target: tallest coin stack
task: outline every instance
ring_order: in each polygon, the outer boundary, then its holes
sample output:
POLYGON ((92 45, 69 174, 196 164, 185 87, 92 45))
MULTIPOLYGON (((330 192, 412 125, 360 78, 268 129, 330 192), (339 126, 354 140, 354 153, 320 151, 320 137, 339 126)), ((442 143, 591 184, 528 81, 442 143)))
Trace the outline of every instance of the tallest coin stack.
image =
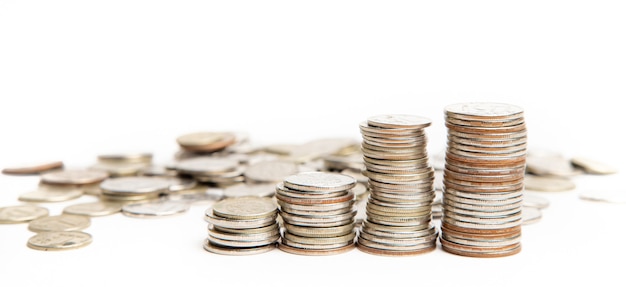
POLYGON ((448 137, 444 174, 443 215, 440 241, 444 250, 457 255, 476 257, 498 257, 512 255, 521 251, 522 196, 526 156, 526 130, 522 109, 516 106, 498 103, 463 103, 446 106, 444 110, 448 137))

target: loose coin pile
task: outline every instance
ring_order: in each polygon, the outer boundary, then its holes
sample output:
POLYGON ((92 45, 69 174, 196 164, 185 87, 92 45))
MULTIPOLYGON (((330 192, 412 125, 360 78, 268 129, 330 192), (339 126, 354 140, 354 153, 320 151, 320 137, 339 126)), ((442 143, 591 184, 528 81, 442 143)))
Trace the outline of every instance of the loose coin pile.
POLYGON ((209 223, 208 233, 209 235, 204 244, 205 250, 213 253, 229 255, 246 255, 257 254, 269 251, 275 248, 276 244, 280 237, 279 225, 276 220, 278 212, 277 205, 272 199, 253 196, 248 196, 244 197, 228 198, 214 204, 212 208, 207 209, 205 213, 205 218, 209 223))
POLYGON ((476 257, 498 257, 512 255, 521 251, 522 200, 523 194, 526 151, 526 130, 522 109, 516 106, 498 103, 462 103, 448 106, 444 108, 448 137, 444 175, 443 212, 440 241, 444 250, 457 255, 476 257))
POLYGON ((303 255, 331 255, 351 251, 354 247, 354 240, 356 236, 355 223, 355 217, 357 212, 354 207, 355 196, 352 190, 356 184, 356 180, 352 177, 336 173, 320 172, 305 172, 286 177, 283 182, 276 184, 276 195, 284 228, 279 248, 288 253, 303 255))
POLYGON ((410 115, 383 115, 371 117, 359 126, 363 137, 362 148, 365 170, 363 174, 368 177, 370 193, 366 207, 366 220, 363 221, 358 238, 358 248, 362 251, 377 255, 404 256, 421 254, 435 249, 438 233, 431 221, 433 201, 435 197, 434 184, 434 169, 430 166, 426 149, 427 139, 423 129, 431 125, 431 119, 410 115))

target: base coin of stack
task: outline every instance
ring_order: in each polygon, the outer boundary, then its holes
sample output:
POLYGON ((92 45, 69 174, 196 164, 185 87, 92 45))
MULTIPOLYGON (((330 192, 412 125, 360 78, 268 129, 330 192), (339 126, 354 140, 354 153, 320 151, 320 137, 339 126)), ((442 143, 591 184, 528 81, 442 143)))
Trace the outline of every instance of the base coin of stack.
POLYGON ((377 255, 394 256, 406 256, 420 254, 435 250, 438 233, 431 221, 433 201, 435 197, 434 184, 434 171, 429 163, 424 128, 430 126, 431 119, 410 115, 382 115, 371 117, 360 125, 361 133, 363 137, 362 148, 365 167, 363 174, 369 178, 370 195, 366 207, 366 219, 362 224, 356 246, 363 252, 377 255))
POLYGON ((275 248, 277 242, 280 238, 280 232, 278 224, 276 220, 278 212, 277 205, 272 199, 253 196, 245 196, 225 199, 214 204, 212 208, 207 209, 205 213, 205 219, 210 223, 208 231, 209 235, 204 244, 204 249, 213 253, 229 255, 247 255, 263 253, 271 250, 275 248))
POLYGON ((301 255, 331 255, 351 251, 354 247, 354 240, 356 236, 355 223, 356 210, 354 206, 355 196, 352 190, 356 184, 356 180, 352 177, 336 173, 318 172, 305 172, 285 177, 284 181, 276 185, 276 195, 284 228, 279 249, 289 253, 301 255))
POLYGON ((454 254, 473 257, 501 257, 515 254, 521 251, 522 197, 524 181, 526 150, 526 130, 522 108, 508 104, 496 103, 461 103, 447 106, 444 110, 448 132, 448 138, 444 174, 443 213, 440 241, 444 250, 454 254))

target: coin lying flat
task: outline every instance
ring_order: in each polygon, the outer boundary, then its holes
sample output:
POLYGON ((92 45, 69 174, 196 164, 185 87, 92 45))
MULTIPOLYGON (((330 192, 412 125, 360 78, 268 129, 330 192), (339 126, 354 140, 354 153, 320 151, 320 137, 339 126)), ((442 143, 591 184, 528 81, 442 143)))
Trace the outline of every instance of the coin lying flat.
POLYGON ((122 207, 122 213, 127 216, 133 217, 148 218, 170 216, 180 214, 188 211, 190 207, 189 203, 184 201, 180 201, 158 200, 160 201, 149 202, 135 203, 127 204, 122 207))
POLYGON ((522 205, 524 206, 536 208, 540 209, 544 209, 548 207, 551 203, 545 198, 540 196, 528 194, 529 193, 524 193, 523 197, 523 201, 522 205))
POLYGON ((235 143, 236 141, 236 137, 233 133, 225 132, 197 132, 195 133, 186 134, 181 136, 176 139, 177 143, 184 149, 189 151, 202 152, 214 152, 225 148, 235 143))
POLYGON ((248 182, 265 183, 276 183, 282 181, 284 177, 296 174, 300 171, 297 164, 293 162, 285 161, 280 161, 276 160, 274 161, 265 161, 259 162, 249 165, 244 173, 244 176, 248 182))
POLYGON ((622 189, 594 190, 584 190, 579 194, 579 198, 584 200, 591 201, 611 203, 626 203, 626 192, 622 189))
POLYGON ((75 249, 89 245, 92 241, 92 236, 87 233, 79 231, 55 231, 53 232, 45 232, 39 233, 29 238, 27 245, 29 247, 36 250, 47 251, 55 251, 75 249))
POLYGON ((28 202, 58 202, 67 201, 81 197, 84 193, 83 189, 80 188, 74 185, 58 185, 40 184, 37 190, 21 194, 18 198, 18 200, 28 202))
POLYGON ((276 248, 276 244, 269 244, 261 246, 245 248, 239 248, 223 246, 217 245, 212 243, 208 240, 205 240, 203 246, 205 250, 215 254, 240 256, 243 255, 253 255, 268 252, 276 248))
POLYGON ((570 160, 573 165, 582 169, 587 173, 592 174, 604 175, 617 173, 618 171, 616 168, 604 163, 589 158, 583 157, 575 157, 570 160))
POLYGON ((113 214, 121 211, 122 207, 122 203, 118 202, 102 201, 95 202, 83 203, 67 206, 63 209, 63 213, 66 214, 80 215, 93 217, 98 216, 104 216, 113 214))
POLYGON ((255 219, 271 217, 275 215, 278 211, 276 203, 272 199, 252 196, 247 197, 227 198, 213 205, 213 213, 218 216, 233 219, 255 219))
POLYGON ((126 163, 151 163, 153 156, 151 153, 107 153, 98 155, 98 161, 103 162, 126 163))
POLYGON ((527 190, 540 191, 551 192, 568 191, 577 188, 574 182, 567 178, 555 177, 541 177, 530 175, 526 175, 524 181, 524 185, 527 190))
POLYGON ((1 173, 8 175, 33 175, 38 174, 49 171, 62 168, 64 163, 60 161, 51 161, 49 162, 45 162, 29 164, 20 166, 8 167, 3 169, 1 173))
POLYGON ((539 221, 542 217, 542 212, 540 209, 531 207, 523 207, 522 210, 522 223, 523 225, 527 225, 535 223, 539 221))
POLYGON ((49 212, 47 208, 34 205, 18 205, 16 206, 0 207, 0 224, 5 224, 22 223, 34 220, 43 217, 48 216, 49 212))
POLYGON ((89 217, 85 216, 75 215, 63 214, 61 215, 42 217, 29 222, 28 229, 34 232, 64 231, 76 231, 84 229, 90 226, 91 221, 89 217))
POLYGON ((73 184, 77 185, 90 184, 100 182, 104 180, 109 177, 108 173, 103 171, 83 170, 61 170, 63 171, 58 171, 42 174, 41 179, 42 183, 55 184, 65 184, 69 185, 73 184))

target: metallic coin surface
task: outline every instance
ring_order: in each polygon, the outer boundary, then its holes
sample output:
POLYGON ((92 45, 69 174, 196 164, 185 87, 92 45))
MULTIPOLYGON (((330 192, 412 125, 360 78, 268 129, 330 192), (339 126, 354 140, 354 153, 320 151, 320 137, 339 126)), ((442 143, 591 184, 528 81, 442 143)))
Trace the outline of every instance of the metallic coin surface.
POLYGON ((102 181, 109 177, 108 172, 89 170, 63 170, 61 171, 57 171, 45 173, 41 175, 41 180, 43 183, 54 184, 66 184, 68 185, 73 184, 77 185, 97 183, 102 181))
POLYGON ((34 232, 62 231, 76 231, 84 229, 90 226, 91 222, 90 218, 86 216, 76 215, 63 214, 61 215, 42 217, 29 222, 28 229, 34 232))
POLYGON ((536 195, 525 193, 524 192, 523 198, 522 205, 528 207, 532 207, 540 209, 544 209, 550 206, 550 201, 546 198, 536 195))
POLYGON ((52 231, 50 232, 41 232, 29 238, 27 245, 30 248, 43 251, 55 251, 75 249, 89 245, 92 241, 92 237, 90 234, 80 231, 52 231))
POLYGON ((285 187, 286 187, 298 190, 309 191, 338 191, 352 189, 356 184, 356 180, 349 176, 335 173, 319 172, 305 172, 285 177, 284 182, 285 187))
POLYGON ((196 132, 179 136, 176 140, 179 145, 184 149, 189 151, 202 152, 212 152, 216 151, 221 150, 235 143, 237 138, 233 133, 227 132, 196 132))
POLYGON ((64 163, 60 161, 48 161, 50 162, 45 162, 26 164, 25 165, 9 167, 2 169, 2 173, 8 175, 31 175, 38 174, 49 171, 62 168, 64 163))
POLYGON ((274 216, 278 211, 276 203, 272 199, 253 196, 249 196, 245 197, 227 198, 220 201, 213 205, 213 213, 214 215, 232 219, 256 219, 270 217, 274 216))
POLYGON ((249 165, 243 174, 247 181, 255 182, 260 183, 276 183, 282 181, 285 177, 299 173, 299 169, 297 164, 293 162, 285 161, 273 160, 275 161, 265 161, 259 162, 249 165))
POLYGON ((252 255, 264 253, 268 252, 276 248, 276 244, 274 243, 261 246, 252 247, 246 248, 242 248, 223 246, 212 243, 209 240, 205 240, 203 247, 205 250, 215 254, 237 256, 248 255, 252 255))
POLYGON ((127 204, 122 207, 122 213, 127 216, 134 217, 148 218, 153 217, 159 217, 177 215, 188 211, 190 207, 189 203, 184 201, 180 201, 158 200, 160 201, 137 203, 127 204))
POLYGON ((104 193, 117 194, 126 194, 133 195, 155 193, 164 192, 168 190, 172 183, 171 181, 165 178, 158 177, 136 176, 130 177, 111 178, 102 182, 100 186, 104 193))
POLYGON ((539 221, 542 217, 542 212, 540 209, 531 207, 523 207, 522 210, 522 223, 523 225, 527 225, 535 223, 539 221))
POLYGON ((67 206, 63 209, 63 213, 66 214, 80 215, 93 217, 110 215, 121 211, 123 204, 119 202, 103 201, 99 201, 95 202, 83 203, 67 206))
POLYGON ((34 205, 19 205, 13 206, 0 207, 0 224, 5 224, 22 223, 34 220, 43 217, 48 216, 49 212, 47 208, 34 205))
POLYGON ((406 128, 417 129, 424 128, 430 126, 432 121, 430 119, 423 117, 414 115, 396 114, 392 114, 388 115, 379 115, 370 117, 367 119, 367 123, 369 126, 385 128, 406 128))

